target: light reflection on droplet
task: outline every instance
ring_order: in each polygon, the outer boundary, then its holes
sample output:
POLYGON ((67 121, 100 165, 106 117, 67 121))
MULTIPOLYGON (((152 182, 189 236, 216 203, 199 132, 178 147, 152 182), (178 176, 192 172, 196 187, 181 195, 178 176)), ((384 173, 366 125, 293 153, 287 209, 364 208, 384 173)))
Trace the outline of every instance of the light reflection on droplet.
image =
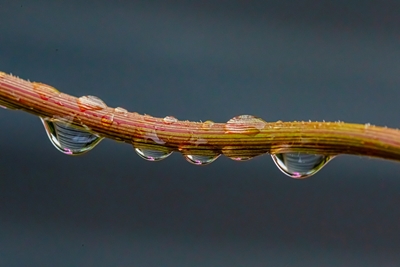
POLYGON ((225 132, 228 133, 234 133, 241 134, 254 135, 258 134, 261 130, 265 128, 266 123, 263 119, 250 115, 241 115, 233 118, 228 121, 225 125, 225 132))
POLYGON ((195 165, 202 166, 207 165, 213 162, 221 155, 218 154, 214 154, 216 155, 183 155, 186 160, 191 163, 195 165))
POLYGON ((80 155, 85 153, 89 151, 95 147, 103 138, 100 137, 92 133, 87 129, 83 127, 73 124, 67 121, 58 120, 54 120, 47 118, 40 118, 43 124, 47 134, 52 144, 61 152, 68 155, 80 155))
POLYGON ((79 98, 78 99, 78 105, 81 111, 83 112, 87 110, 100 110, 106 108, 107 108, 107 106, 104 101, 103 101, 99 98, 95 96, 87 95, 89 96, 83 96, 79 98))
POLYGON ((284 153, 272 154, 271 156, 273 160, 276 165, 283 173, 292 178, 298 179, 302 179, 307 178, 315 174, 327 164, 334 156, 329 156, 316 154, 300 153, 292 152, 294 153, 284 153))
POLYGON ((166 116, 163 120, 163 122, 167 124, 171 124, 176 122, 178 121, 175 117, 171 116, 166 116))
POLYGON ((128 112, 126 109, 119 107, 118 107, 114 109, 115 112, 122 115, 126 116, 128 112))
POLYGON ((162 160, 166 158, 172 154, 172 151, 162 150, 151 149, 139 148, 135 148, 136 153, 142 158, 148 161, 158 161, 162 160))

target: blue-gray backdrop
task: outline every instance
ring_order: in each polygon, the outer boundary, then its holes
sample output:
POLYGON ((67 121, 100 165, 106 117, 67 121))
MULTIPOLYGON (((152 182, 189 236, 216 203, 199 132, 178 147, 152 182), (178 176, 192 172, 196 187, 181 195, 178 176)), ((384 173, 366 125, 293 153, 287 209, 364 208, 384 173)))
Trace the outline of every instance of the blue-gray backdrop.
MULTIPOLYGON (((189 164, 178 153, 159 163, 146 162, 137 156, 130 145, 105 140, 94 150, 82 157, 70 157, 57 152, 50 143, 38 118, 23 112, 0 110, 0 266, 345 266, 397 266, 400 262, 400 180, 398 163, 351 156, 338 157, 312 178, 300 182, 283 176, 267 155, 241 164, 222 157, 206 168, 189 164)), ((97 95, 109 105, 161 117, 171 115, 184 120, 210 120, 222 122, 241 114, 257 115, 268 121, 285 120, 338 120, 399 128, 400 70, 400 5, 399 1, 154 1, 19 1, 0 1, 0 71, 10 72, 23 78, 46 83, 73 95, 97 95)))

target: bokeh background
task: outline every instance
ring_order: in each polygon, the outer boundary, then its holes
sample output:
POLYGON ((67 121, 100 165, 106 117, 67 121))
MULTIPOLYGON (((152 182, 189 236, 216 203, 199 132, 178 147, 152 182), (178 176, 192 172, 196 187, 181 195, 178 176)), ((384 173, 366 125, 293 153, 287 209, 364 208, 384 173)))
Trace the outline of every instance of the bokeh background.
MULTIPOLYGON (((23 112, 0 110, 0 266, 398 266, 400 262, 400 164, 393 162, 350 156, 338 157, 316 175, 298 182, 283 175, 267 155, 242 163, 222 157, 206 168, 189 164, 178 153, 159 163, 147 162, 137 156, 130 145, 105 140, 92 151, 82 157, 69 157, 58 152, 50 143, 38 118, 23 112)), ((399 1, 188 1, 16 1, 0 1, 0 70, 23 78, 46 83, 75 96, 96 95, 109 105, 161 117, 171 115, 184 120, 209 120, 223 122, 239 114, 256 115, 268 121, 319 120, 367 123, 397 128, 399 124, 400 75, 400 5, 399 1)))

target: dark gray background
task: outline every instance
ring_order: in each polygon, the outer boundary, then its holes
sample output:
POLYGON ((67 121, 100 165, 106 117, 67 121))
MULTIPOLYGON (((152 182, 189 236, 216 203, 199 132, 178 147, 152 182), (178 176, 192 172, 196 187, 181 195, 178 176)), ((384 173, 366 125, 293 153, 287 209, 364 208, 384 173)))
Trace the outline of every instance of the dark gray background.
MULTIPOLYGON (((50 143, 38 118, 23 112, 0 110, 0 266, 345 266, 397 266, 400 262, 400 180, 398 163, 351 156, 338 157, 311 179, 297 181, 284 176, 266 155, 241 164, 222 157, 206 168, 189 164, 178 153, 159 163, 146 162, 137 156, 130 145, 106 140, 83 157, 69 157, 58 152, 50 143)), ((257 115, 268 121, 285 120, 338 120, 398 127, 400 90, 400 10, 399 1, 310 1, 191 1, 170 2, 162 1, 75 1, 0 1, 0 70, 28 79, 46 83, 73 95, 97 95, 109 105, 161 117, 171 115, 184 120, 211 120, 222 122, 241 114, 257 115)))

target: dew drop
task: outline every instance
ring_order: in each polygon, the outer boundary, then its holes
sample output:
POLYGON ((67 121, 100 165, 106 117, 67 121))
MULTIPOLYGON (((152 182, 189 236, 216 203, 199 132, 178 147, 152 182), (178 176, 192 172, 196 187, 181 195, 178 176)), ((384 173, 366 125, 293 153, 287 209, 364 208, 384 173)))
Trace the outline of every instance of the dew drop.
POLYGON ((228 121, 225 125, 225 132, 228 133, 235 133, 242 134, 255 135, 259 133, 265 127, 266 123, 265 121, 260 118, 250 115, 241 115, 233 118, 228 121))
POLYGON ((333 157, 324 155, 303 153, 279 153, 270 155, 277 166, 283 173, 292 178, 298 179, 302 179, 307 178, 315 174, 327 164, 333 157))
POLYGON ((220 155, 221 154, 216 154, 212 155, 183 155, 186 160, 191 163, 195 165, 202 166, 207 165, 215 161, 220 155))
POLYGON ((142 158, 149 161, 158 161, 162 160, 166 158, 172 154, 172 151, 162 150, 151 149, 139 148, 135 148, 136 153, 142 158))
POLYGON ((46 84, 35 82, 33 82, 33 90, 39 95, 41 99, 46 100, 47 100, 55 96, 60 94, 60 92, 58 90, 51 86, 46 84))
POLYGON ((208 120, 202 123, 202 129, 206 130, 210 130, 211 128, 214 124, 214 122, 209 120, 208 120))
POLYGON ((83 96, 79 98, 77 102, 80 109, 83 112, 87 110, 100 110, 106 108, 107 108, 107 106, 104 101, 103 101, 99 98, 95 96, 87 95, 89 96, 83 96))
POLYGON ((47 118, 40 118, 45 128, 47 134, 52 144, 61 152, 68 155, 80 155, 85 153, 89 151, 95 147, 103 138, 91 133, 88 129, 62 120, 54 120, 47 118))
POLYGON ((167 116, 163 119, 164 123, 169 124, 170 124, 174 123, 178 121, 175 117, 171 116, 167 116))
POLYGON ((128 112, 126 109, 119 107, 118 107, 114 109, 115 112, 122 115, 126 116, 128 112))
POLYGON ((241 162, 243 161, 247 161, 252 159, 253 157, 244 156, 241 156, 237 157, 227 157, 230 158, 232 160, 241 162))

